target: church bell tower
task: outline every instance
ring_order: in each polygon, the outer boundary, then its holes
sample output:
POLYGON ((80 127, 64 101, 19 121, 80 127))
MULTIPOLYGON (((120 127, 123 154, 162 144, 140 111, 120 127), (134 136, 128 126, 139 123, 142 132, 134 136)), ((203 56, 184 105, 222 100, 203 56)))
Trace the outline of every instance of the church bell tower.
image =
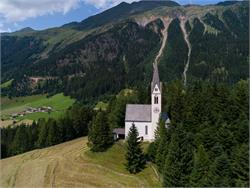
POLYGON ((159 77, 158 68, 157 64, 154 64, 154 69, 153 78, 151 84, 151 115, 152 129, 151 133, 153 134, 152 137, 155 138, 154 133, 155 135, 155 131, 157 128, 161 112, 161 98, 162 88, 161 83, 159 77))

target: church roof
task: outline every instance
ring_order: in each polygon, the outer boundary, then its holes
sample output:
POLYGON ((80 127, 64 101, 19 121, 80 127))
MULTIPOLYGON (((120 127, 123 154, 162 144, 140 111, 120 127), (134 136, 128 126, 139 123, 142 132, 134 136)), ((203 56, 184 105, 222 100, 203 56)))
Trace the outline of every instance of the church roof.
POLYGON ((115 128, 114 130, 113 128, 113 133, 118 134, 125 135, 125 128, 115 128))
POLYGON ((161 118, 164 122, 169 119, 169 116, 167 112, 162 112, 161 114, 161 118))
POLYGON ((158 68, 157 64, 154 64, 154 70, 153 77, 151 85, 151 93, 152 93, 156 84, 157 84, 157 85, 159 88, 160 90, 160 81, 159 77, 158 68))
POLYGON ((126 107, 125 121, 146 122, 151 122, 151 105, 137 104, 127 104, 126 107))

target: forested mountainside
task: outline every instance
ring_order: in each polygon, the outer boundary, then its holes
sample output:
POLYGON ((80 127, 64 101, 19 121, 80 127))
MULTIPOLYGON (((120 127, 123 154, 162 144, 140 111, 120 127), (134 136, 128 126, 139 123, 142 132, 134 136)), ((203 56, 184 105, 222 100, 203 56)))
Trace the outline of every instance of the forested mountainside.
POLYGON ((152 70, 152 65, 158 53, 159 70, 162 81, 166 82, 178 79, 189 85, 198 80, 204 80, 212 82, 224 82, 232 85, 241 79, 248 79, 248 56, 249 46, 248 29, 249 6, 247 2, 220 3, 216 5, 202 6, 191 5, 187 6, 181 6, 174 2, 146 1, 141 1, 130 4, 122 3, 102 13, 78 23, 71 23, 58 28, 39 31, 28 29, 13 33, 5 33, 2 37, 2 82, 14 79, 9 87, 1 89, 3 94, 14 96, 27 95, 46 92, 55 93, 60 91, 84 101, 97 98, 101 95, 106 95, 115 93, 126 87, 137 87, 143 85, 147 86, 151 78, 152 70))

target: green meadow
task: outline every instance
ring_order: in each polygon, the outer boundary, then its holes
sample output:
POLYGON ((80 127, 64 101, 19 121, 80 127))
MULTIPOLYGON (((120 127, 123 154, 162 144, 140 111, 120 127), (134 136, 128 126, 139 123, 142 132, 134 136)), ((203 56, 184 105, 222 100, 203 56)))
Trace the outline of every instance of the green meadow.
POLYGON ((6 88, 10 86, 13 80, 13 79, 10 80, 5 82, 1 84, 0 83, 0 88, 3 88, 1 89, 6 88))
POLYGON ((75 100, 67 96, 65 96, 61 93, 60 93, 48 98, 46 95, 37 95, 21 97, 18 97, 10 99, 6 97, 1 97, 1 111, 2 119, 9 119, 11 115, 12 114, 21 112, 25 110, 29 107, 35 107, 33 108, 45 106, 48 107, 48 106, 52 107, 52 111, 48 113, 49 112, 36 112, 29 114, 27 114, 22 117, 18 117, 17 120, 22 120, 26 119, 31 120, 36 120, 40 118, 47 118, 51 117, 56 118, 60 117, 65 111, 65 110, 73 104, 75 100))

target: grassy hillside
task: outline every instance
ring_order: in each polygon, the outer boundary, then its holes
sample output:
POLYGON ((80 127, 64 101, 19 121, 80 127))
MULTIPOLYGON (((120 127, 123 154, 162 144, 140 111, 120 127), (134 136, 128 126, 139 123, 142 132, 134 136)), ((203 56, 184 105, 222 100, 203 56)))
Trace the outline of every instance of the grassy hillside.
POLYGON ((10 86, 13 80, 12 78, 11 80, 9 80, 1 84, 0 83, 0 87, 1 89, 6 88, 10 86))
POLYGON ((146 187, 156 187, 160 186, 158 179, 152 167, 148 165, 145 170, 138 174, 134 175, 129 174, 124 168, 125 159, 124 156, 124 144, 120 142, 116 144, 106 152, 102 153, 96 153, 94 154, 90 152, 87 146, 87 138, 85 137, 44 149, 36 150, 9 158, 0 160, 0 165, 4 172, 0 176, 0 187, 70 187, 146 187))
MULTIPOLYGON (((10 99, 6 97, 2 97, 1 100, 1 104, 2 106, 1 111, 2 117, 0 118, 7 120, 9 119, 12 113, 18 113, 23 111, 29 107, 34 107, 51 106, 52 108, 52 113, 37 112, 20 117, 16 118, 19 120, 36 120, 40 118, 45 118, 52 117, 56 118, 58 117, 65 112, 66 109, 74 103, 74 99, 65 96, 61 93, 48 98, 44 95, 37 95, 22 97, 17 97, 10 99)), ((6 122, 11 125, 10 119, 9 121, 4 121, 0 123, 6 124, 6 122)))

